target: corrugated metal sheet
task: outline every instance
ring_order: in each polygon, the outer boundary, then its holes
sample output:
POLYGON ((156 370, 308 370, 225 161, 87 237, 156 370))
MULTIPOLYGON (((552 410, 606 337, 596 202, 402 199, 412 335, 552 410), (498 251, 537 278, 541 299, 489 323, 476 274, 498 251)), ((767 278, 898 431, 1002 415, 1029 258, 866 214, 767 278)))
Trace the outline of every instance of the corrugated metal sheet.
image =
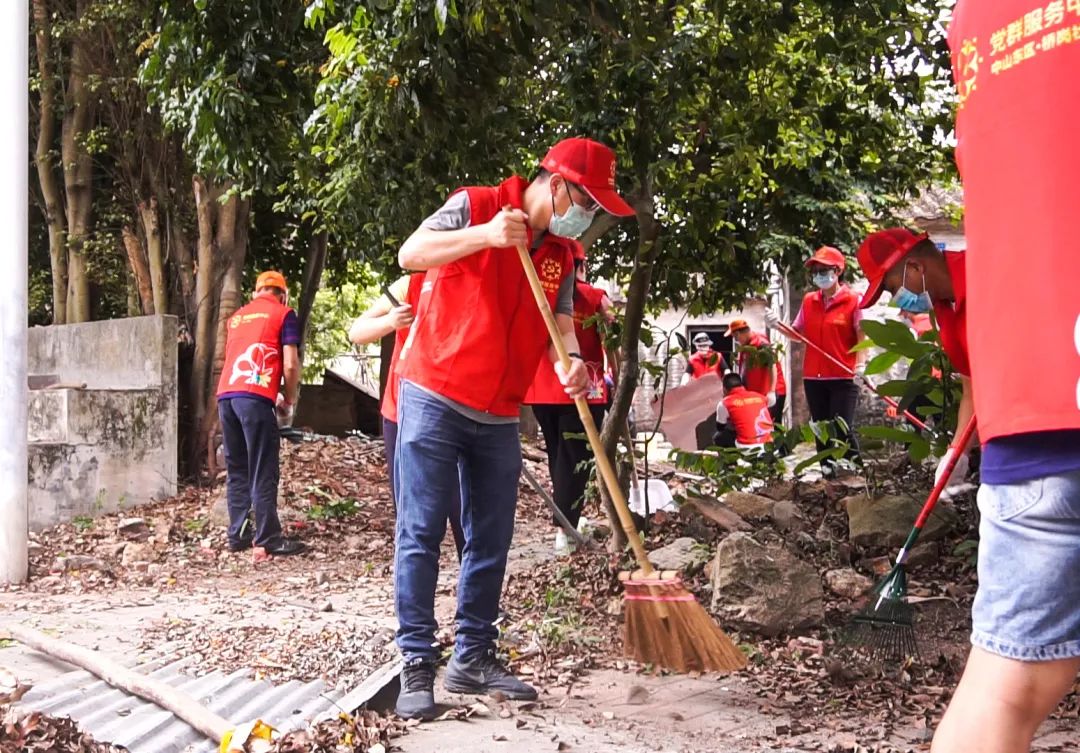
MULTIPOLYGON (((134 753, 214 753, 216 746, 168 711, 110 686, 87 672, 79 671, 66 674, 32 689, 20 702, 21 707, 54 715, 71 717, 98 740, 124 746, 134 753)), ((228 674, 216 671, 198 677, 181 671, 191 660, 182 659, 168 664, 160 661, 141 666, 137 669, 182 690, 221 716, 237 724, 259 718, 283 731, 301 728, 308 721, 332 711, 343 694, 327 687, 321 680, 305 683, 294 680, 277 686, 255 679, 250 669, 244 669, 228 674)))

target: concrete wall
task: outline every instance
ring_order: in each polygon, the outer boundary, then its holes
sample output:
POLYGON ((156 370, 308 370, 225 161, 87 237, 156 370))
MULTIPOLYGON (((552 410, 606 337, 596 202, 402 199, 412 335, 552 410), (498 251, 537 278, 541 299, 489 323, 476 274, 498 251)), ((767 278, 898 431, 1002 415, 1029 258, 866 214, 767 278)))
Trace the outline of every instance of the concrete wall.
POLYGON ((177 321, 175 317, 142 317, 81 324, 31 328, 29 332, 29 374, 36 375, 56 374, 63 385, 86 383, 87 389, 66 388, 31 391, 29 407, 29 497, 31 529, 37 530, 81 516, 91 516, 175 495, 177 475, 177 321))

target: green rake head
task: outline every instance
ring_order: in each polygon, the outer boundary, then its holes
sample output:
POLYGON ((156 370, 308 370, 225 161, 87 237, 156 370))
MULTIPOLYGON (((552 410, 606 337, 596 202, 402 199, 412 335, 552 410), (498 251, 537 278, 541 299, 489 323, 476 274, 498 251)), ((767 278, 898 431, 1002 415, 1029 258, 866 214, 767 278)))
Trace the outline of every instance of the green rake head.
POLYGON ((882 661, 902 661, 913 656, 919 656, 914 631, 914 609, 906 600, 906 575, 902 565, 897 565, 869 594, 870 600, 866 607, 853 618, 850 642, 866 651, 873 657, 882 661))

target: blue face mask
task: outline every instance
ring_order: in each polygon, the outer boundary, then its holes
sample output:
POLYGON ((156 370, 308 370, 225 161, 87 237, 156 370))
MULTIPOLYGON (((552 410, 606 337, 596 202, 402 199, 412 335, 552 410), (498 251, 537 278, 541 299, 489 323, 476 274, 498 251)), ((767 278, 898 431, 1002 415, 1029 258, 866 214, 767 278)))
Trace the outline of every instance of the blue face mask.
POLYGON ((826 290, 831 288, 836 284, 838 277, 835 271, 813 273, 812 280, 816 287, 822 290, 826 290))
POLYGON ((587 210, 575 203, 569 195, 569 188, 567 187, 568 197, 570 201, 570 205, 566 212, 561 216, 556 213, 554 207, 554 194, 552 198, 552 215, 548 229, 554 235, 565 238, 575 239, 581 236, 591 224, 596 212, 587 210))
POLYGON ((915 314, 928 313, 932 307, 932 300, 925 288, 925 277, 923 283, 924 290, 920 293, 915 293, 906 288, 906 274, 908 265, 905 263, 904 274, 901 286, 893 296, 892 300, 901 310, 915 314))

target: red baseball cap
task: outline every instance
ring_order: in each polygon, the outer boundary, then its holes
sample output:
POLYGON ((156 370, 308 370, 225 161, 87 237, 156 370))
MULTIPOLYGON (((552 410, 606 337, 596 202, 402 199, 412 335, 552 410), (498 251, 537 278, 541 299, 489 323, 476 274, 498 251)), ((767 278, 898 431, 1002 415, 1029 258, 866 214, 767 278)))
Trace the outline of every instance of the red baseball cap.
POLYGON ((279 272, 271 270, 263 272, 258 276, 255 287, 256 291, 266 287, 274 287, 286 291, 287 287, 285 277, 279 272))
POLYGON ((891 228, 875 232, 866 237, 857 251, 857 261, 870 284, 860 303, 860 308, 866 308, 874 304, 881 295, 886 274, 915 246, 929 237, 926 233, 916 234, 905 228, 891 228))
POLYGON ((749 328, 749 325, 745 319, 734 319, 729 325, 725 336, 731 336, 736 332, 742 329, 749 328))
POLYGON ((582 187, 608 214, 622 217, 634 215, 634 210, 615 190, 616 158, 614 152, 605 145, 587 138, 570 138, 559 142, 552 147, 542 161, 541 166, 551 172, 560 174, 567 180, 582 187))
POLYGON ((834 247, 826 246, 822 246, 806 261, 804 266, 809 266, 814 263, 838 268, 841 272, 846 268, 846 260, 842 252, 834 247))

